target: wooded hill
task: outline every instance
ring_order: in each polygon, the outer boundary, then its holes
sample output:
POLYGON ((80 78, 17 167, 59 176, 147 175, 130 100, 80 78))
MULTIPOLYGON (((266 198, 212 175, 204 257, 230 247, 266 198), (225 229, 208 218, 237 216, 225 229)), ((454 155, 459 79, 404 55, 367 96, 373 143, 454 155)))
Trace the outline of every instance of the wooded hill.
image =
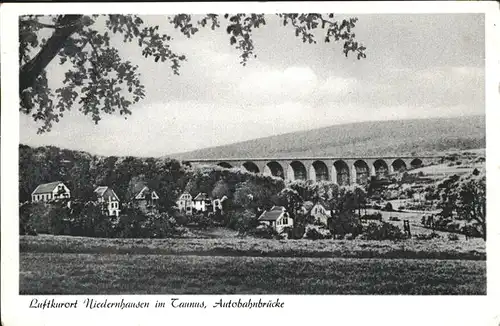
POLYGON ((209 148, 183 153, 168 155, 180 159, 266 157, 286 157, 329 156, 340 157, 345 156, 402 155, 409 155, 414 152, 420 155, 440 153, 445 151, 484 148, 486 139, 485 126, 485 116, 467 116, 469 117, 408 120, 380 121, 346 124, 305 131, 295 132, 236 143, 228 145, 209 148))

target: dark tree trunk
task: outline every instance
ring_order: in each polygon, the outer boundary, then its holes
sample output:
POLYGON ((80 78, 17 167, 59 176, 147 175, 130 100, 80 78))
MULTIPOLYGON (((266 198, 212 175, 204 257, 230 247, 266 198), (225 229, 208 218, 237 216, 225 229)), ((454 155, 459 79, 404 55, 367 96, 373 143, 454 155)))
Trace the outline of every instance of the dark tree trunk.
POLYGON ((20 94, 25 90, 33 85, 36 79, 62 48, 63 48, 66 41, 71 35, 81 27, 79 20, 84 15, 64 15, 59 20, 57 25, 61 27, 56 28, 53 34, 36 56, 20 68, 19 87, 20 94))

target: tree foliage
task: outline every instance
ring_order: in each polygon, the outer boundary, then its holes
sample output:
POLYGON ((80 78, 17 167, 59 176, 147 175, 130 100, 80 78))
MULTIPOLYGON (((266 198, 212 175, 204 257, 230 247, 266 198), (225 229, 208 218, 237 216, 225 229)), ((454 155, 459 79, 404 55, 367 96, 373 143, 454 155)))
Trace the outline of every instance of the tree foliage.
MULTIPOLYGON (((139 15, 55 15, 51 16, 33 15, 21 16, 19 20, 20 112, 33 116, 33 120, 42 122, 39 133, 49 131, 69 110, 77 109, 85 115, 89 115, 96 124, 100 121, 102 113, 110 114, 117 111, 126 117, 131 114, 132 105, 145 98, 146 93, 138 66, 131 62, 122 58, 118 49, 113 45, 114 35, 123 37, 124 43, 135 42, 142 51, 142 55, 155 61, 169 64, 174 74, 180 74, 181 64, 187 60, 186 55, 174 51, 171 46, 173 37, 160 31, 158 26, 149 26, 139 15), (53 90, 48 86, 47 67, 54 59, 67 68, 61 86, 53 90), (104 20, 104 29, 98 27, 98 22, 104 20), (42 35, 49 35, 48 39, 42 35)), ((229 38, 229 43, 240 51, 240 63, 245 66, 249 60, 257 56, 252 34, 254 30, 266 25, 267 15, 242 13, 229 15, 206 14, 198 17, 186 14, 167 16, 165 20, 189 39, 202 28, 219 29, 224 25, 229 38)), ((289 26, 304 43, 316 43, 318 37, 313 30, 323 30, 323 42, 343 42, 343 54, 355 53, 358 59, 365 58, 365 47, 358 43, 353 32, 357 18, 351 18, 340 21, 334 19, 334 15, 281 13, 277 15, 284 27, 289 26)))
POLYGON ((131 195, 129 189, 130 182, 142 181, 159 194, 159 206, 164 212, 172 207, 188 181, 189 172, 179 161, 175 160, 162 158, 110 157, 95 156, 87 153, 61 149, 53 146, 34 148, 24 145, 20 145, 19 150, 19 194, 21 202, 30 201, 32 192, 39 184, 57 181, 63 181, 70 189, 72 198, 87 201, 94 199, 94 191, 97 186, 109 186, 114 190, 122 202, 129 200, 131 195))
POLYGON ((444 219, 451 221, 455 218, 465 220, 470 224, 474 225, 483 238, 486 239, 486 173, 477 171, 470 174, 462 176, 454 175, 446 178, 433 187, 427 188, 426 198, 431 199, 435 199, 439 201, 438 207, 442 210, 440 214, 444 219))

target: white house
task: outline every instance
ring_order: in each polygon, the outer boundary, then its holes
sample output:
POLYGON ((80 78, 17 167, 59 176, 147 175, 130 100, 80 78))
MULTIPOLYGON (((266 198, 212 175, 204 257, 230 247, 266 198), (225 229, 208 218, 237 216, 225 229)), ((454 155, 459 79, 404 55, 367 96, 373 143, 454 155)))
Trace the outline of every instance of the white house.
POLYGON ((179 198, 176 203, 178 208, 180 212, 183 212, 187 214, 187 215, 191 215, 193 210, 194 205, 192 196, 188 193, 183 193, 179 198))
POLYGON ((257 220, 263 224, 269 225, 275 229, 279 233, 281 233, 285 227, 293 227, 293 219, 289 215, 285 208, 281 206, 274 206, 269 210, 263 212, 257 220))
POLYGON ((331 215, 329 211, 321 204, 320 203, 316 203, 311 209, 309 213, 310 215, 314 217, 315 221, 320 222, 326 226, 328 222, 328 218, 332 216, 331 215))
POLYGON ((212 201, 208 196, 206 193, 199 193, 193 200, 193 208, 198 211, 204 212, 207 210, 212 209, 212 201))
POLYGON ((120 200, 114 191, 110 188, 106 186, 98 186, 94 191, 95 195, 96 193, 98 203, 103 204, 103 210, 107 215, 112 216, 119 216, 120 209, 119 204, 120 200))
POLYGON ((158 201, 159 197, 157 193, 145 185, 137 184, 133 186, 132 199, 132 205, 145 213, 158 210, 158 201))
POLYGON ((70 199, 70 191, 64 183, 60 181, 50 182, 52 183, 41 184, 33 191, 32 196, 32 202, 45 202, 53 200, 62 199, 70 199))

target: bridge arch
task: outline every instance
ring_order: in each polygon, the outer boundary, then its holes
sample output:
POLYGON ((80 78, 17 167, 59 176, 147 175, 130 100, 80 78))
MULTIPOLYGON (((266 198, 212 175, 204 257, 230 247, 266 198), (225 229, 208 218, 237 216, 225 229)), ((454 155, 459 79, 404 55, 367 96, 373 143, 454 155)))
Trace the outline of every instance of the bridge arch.
POLYGON ((342 185, 349 185, 350 183, 350 176, 349 167, 345 161, 342 160, 338 160, 334 162, 334 166, 336 173, 336 178, 337 184, 342 185))
POLYGON ((292 161, 289 165, 289 179, 294 180, 307 180, 307 171, 305 166, 302 162, 298 161, 292 161))
POLYGON ((416 158, 414 159, 410 162, 411 169, 412 168, 419 168, 423 166, 423 161, 421 159, 417 158, 416 158))
POLYGON ((361 160, 356 160, 353 165, 354 165, 355 179, 356 184, 364 184, 368 182, 370 174, 370 170, 368 165, 365 161, 360 159, 361 160))
POLYGON ((244 163, 243 164, 242 166, 249 172, 255 173, 259 173, 260 172, 259 168, 254 162, 248 161, 244 163))
POLYGON ((389 173, 389 168, 386 162, 382 159, 377 159, 373 164, 374 169, 375 171, 375 175, 376 179, 381 179, 386 177, 389 173))
POLYGON ((402 172, 406 170, 407 168, 406 164, 403 159, 398 158, 393 161, 391 165, 393 171, 396 172, 402 172))
POLYGON ((227 162, 219 162, 217 165, 221 167, 229 169, 232 168, 232 165, 227 162))
POLYGON ((268 162, 265 167, 264 172, 276 177, 279 177, 285 179, 284 169, 283 168, 281 164, 275 161, 270 161, 272 162, 268 162))
MULTIPOLYGON (((321 181, 328 181, 329 179, 329 173, 327 165, 322 161, 314 161, 312 164, 312 168, 313 168, 311 172, 314 173, 314 180, 318 182, 321 181)), ((313 179, 313 177, 311 174, 311 179, 313 179)))

